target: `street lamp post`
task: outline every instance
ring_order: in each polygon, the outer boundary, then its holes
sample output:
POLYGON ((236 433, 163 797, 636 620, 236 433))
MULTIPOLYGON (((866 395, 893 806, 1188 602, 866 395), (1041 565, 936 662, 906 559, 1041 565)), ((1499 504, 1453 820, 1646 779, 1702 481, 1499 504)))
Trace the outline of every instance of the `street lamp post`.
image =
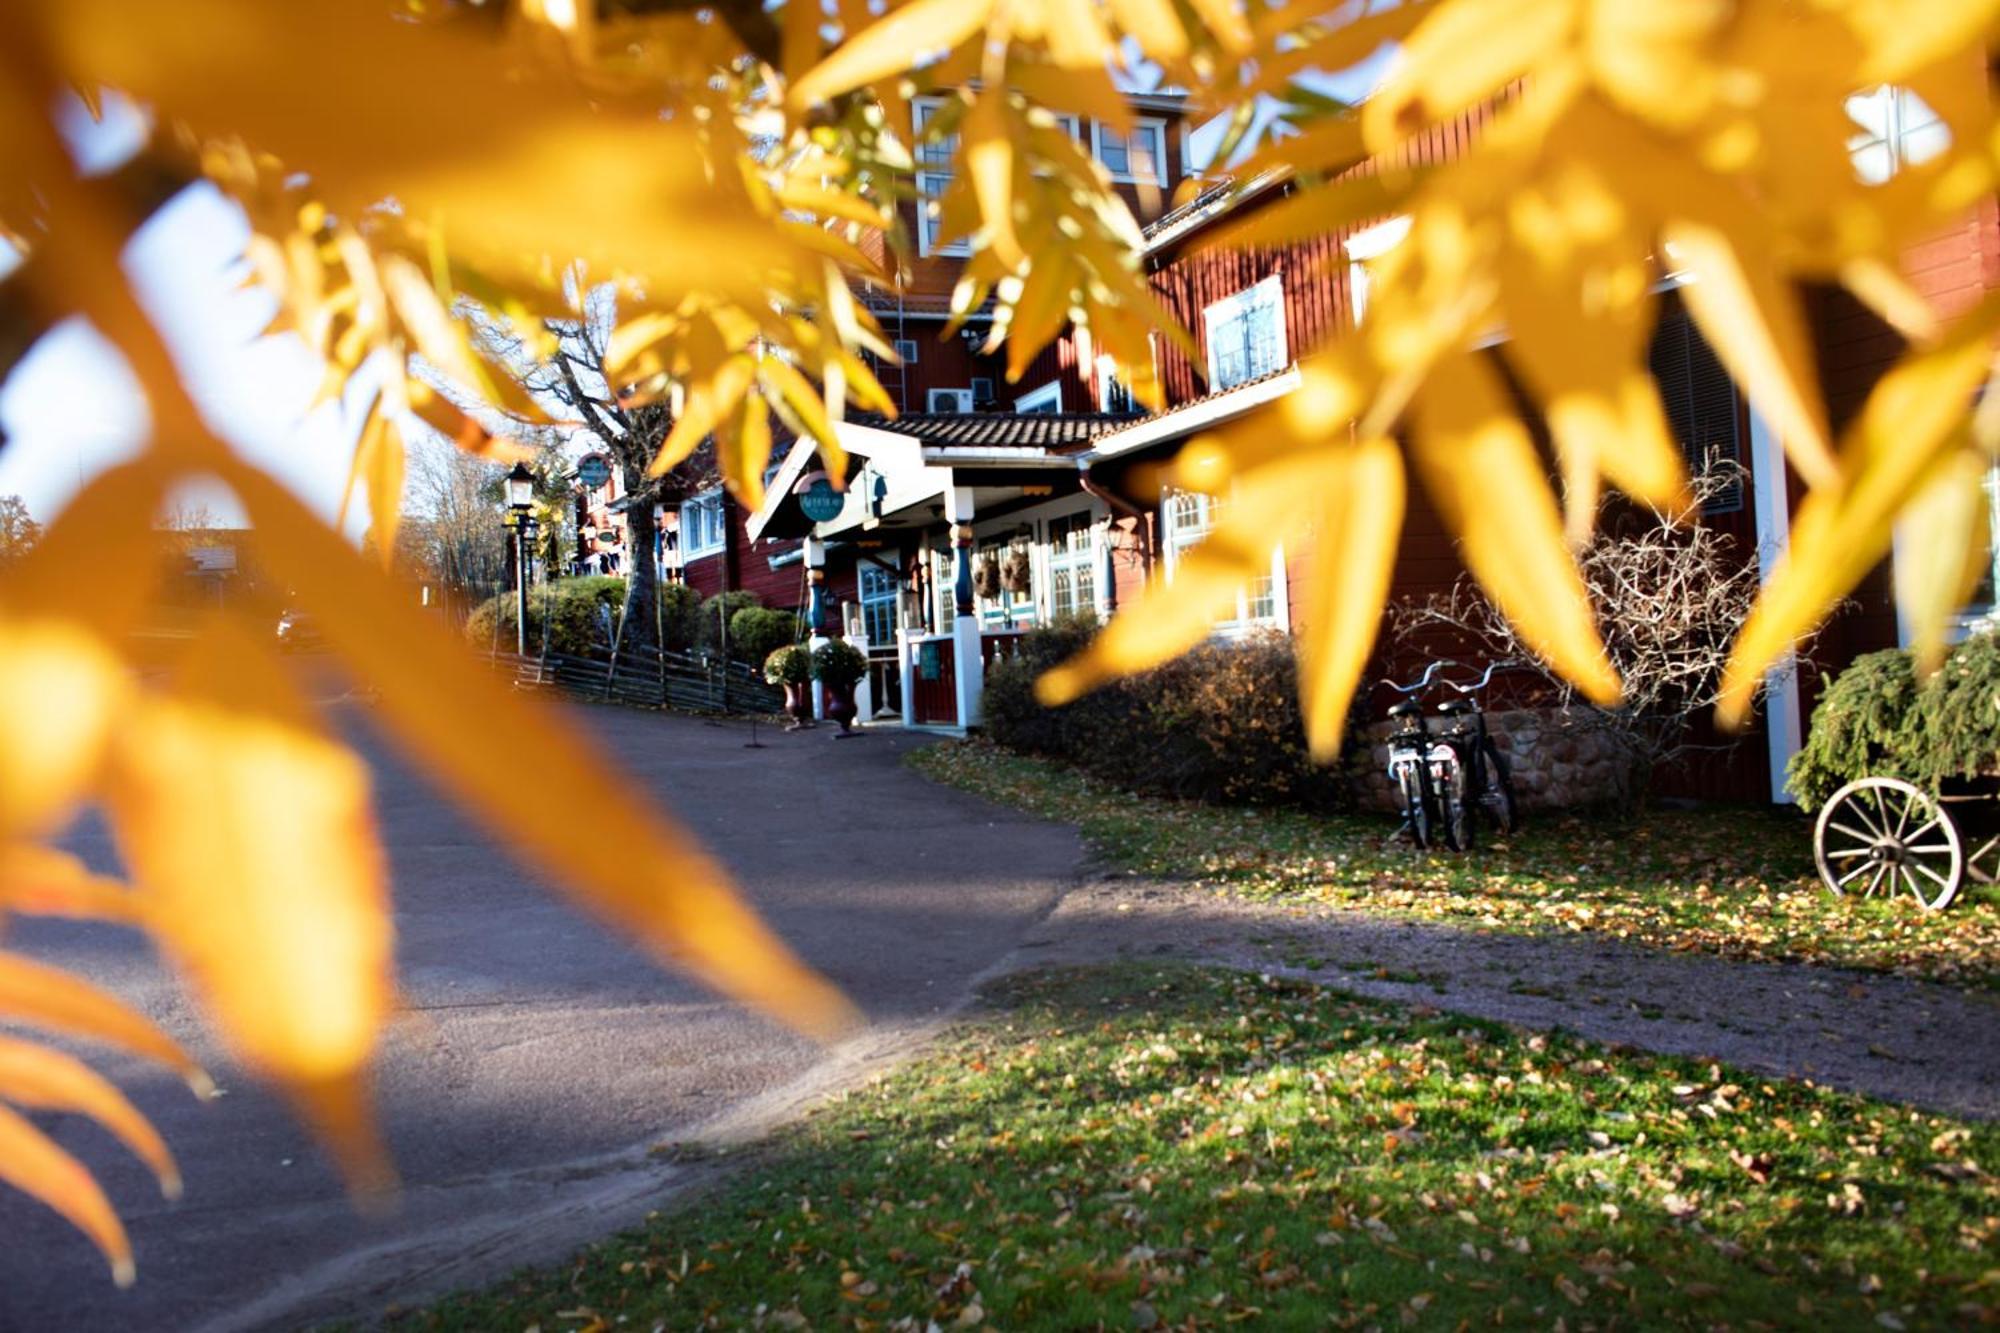
POLYGON ((508 519, 515 541, 515 564, 517 603, 517 653, 525 658, 527 651, 527 632, 526 625, 528 610, 527 575, 529 553, 528 536, 532 508, 534 477, 523 463, 516 463, 505 479, 505 489, 509 512, 508 519))

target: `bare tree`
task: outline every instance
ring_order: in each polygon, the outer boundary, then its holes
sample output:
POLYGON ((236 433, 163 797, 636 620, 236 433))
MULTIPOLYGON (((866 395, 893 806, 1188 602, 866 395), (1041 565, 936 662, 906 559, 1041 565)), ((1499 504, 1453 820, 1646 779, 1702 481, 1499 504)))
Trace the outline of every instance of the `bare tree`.
MULTIPOLYGON (((1610 658, 1625 682, 1625 701, 1616 710, 1597 709, 1537 658, 1512 625, 1467 576, 1448 593, 1399 603, 1391 609, 1390 632, 1398 646, 1411 652, 1479 655, 1488 660, 1517 659, 1539 676, 1536 694, 1560 712, 1568 726, 1606 734, 1630 765, 1633 797, 1642 797, 1652 771, 1702 747, 1693 722, 1715 704, 1730 644, 1754 604, 1761 583, 1756 553, 1714 526, 1613 499, 1604 504, 1595 536, 1578 558, 1610 658)), ((1690 484, 1691 515, 1744 484, 1740 466, 1712 465, 1690 484)))
MULTIPOLYGON (((574 319, 545 319, 546 340, 532 339, 513 323, 474 303, 462 300, 459 308, 474 330, 474 345, 496 367, 516 381, 549 416, 550 423, 497 414, 480 404, 460 401, 491 433, 556 453, 579 444, 606 454, 618 469, 627 505, 628 551, 623 643, 645 651, 655 646, 657 583, 655 505, 682 492, 684 478, 647 476, 647 470, 672 422, 664 403, 630 404, 617 393, 605 368, 609 341, 617 316, 616 291, 609 283, 586 288, 572 271, 568 291, 578 313, 574 319)), ((451 385, 439 382, 438 388, 450 395, 451 385)))
POLYGON ((406 504, 410 507, 399 534, 400 558, 412 573, 439 586, 448 602, 462 613, 471 602, 497 591, 504 575, 506 556, 498 481, 504 469, 471 455, 434 433, 427 432, 412 439, 406 504))
POLYGON ((10 563, 25 554, 39 541, 42 531, 41 526, 32 516, 24 500, 17 494, 0 495, 0 566, 10 563))

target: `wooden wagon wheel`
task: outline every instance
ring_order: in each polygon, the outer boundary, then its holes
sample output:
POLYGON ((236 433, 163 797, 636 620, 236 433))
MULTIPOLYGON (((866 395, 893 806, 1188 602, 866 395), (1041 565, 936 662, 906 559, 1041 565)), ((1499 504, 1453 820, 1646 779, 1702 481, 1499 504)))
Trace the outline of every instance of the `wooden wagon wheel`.
POLYGON ((1912 784, 1895 778, 1868 777, 1842 787, 1822 807, 1815 826, 1814 856, 1822 882, 1835 894, 1858 892, 1864 897, 1909 892, 1925 910, 1938 911, 1949 905, 1962 885, 1966 858, 1955 822, 1935 796, 1912 784))

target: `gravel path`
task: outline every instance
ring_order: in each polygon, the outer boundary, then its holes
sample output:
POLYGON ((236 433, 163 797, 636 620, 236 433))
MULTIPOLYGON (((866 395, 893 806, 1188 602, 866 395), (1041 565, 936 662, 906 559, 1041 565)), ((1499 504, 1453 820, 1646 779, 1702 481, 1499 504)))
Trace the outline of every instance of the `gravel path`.
POLYGON ((1650 950, 1590 936, 1519 936, 1326 909, 1225 897, 1216 892, 1116 875, 1089 881, 1067 894, 1007 962, 1008 968, 1164 956, 1320 981, 1359 993, 1538 1028, 1562 1028, 1605 1043, 1702 1058, 1970 1117, 2000 1118, 2000 998, 1899 978, 1793 964, 1764 964, 1650 950))

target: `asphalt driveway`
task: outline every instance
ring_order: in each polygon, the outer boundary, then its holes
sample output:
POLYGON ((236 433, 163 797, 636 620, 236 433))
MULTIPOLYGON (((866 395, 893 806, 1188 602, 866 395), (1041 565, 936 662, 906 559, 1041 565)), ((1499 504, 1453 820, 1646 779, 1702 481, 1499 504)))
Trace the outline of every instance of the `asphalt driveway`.
MULTIPOLYGON (((791 736, 761 728, 762 749, 747 749, 744 726, 641 713, 583 710, 577 716, 723 857, 779 931, 863 1007, 874 1027, 841 1052, 823 1052, 659 969, 527 877, 369 734, 360 738, 376 769, 382 830, 393 862, 405 1015, 387 1037, 378 1102, 406 1189, 392 1217, 358 1217, 320 1154, 273 1096, 233 1069, 138 937, 112 928, 36 921, 15 928, 9 945, 79 972, 137 1005, 211 1066, 226 1095, 199 1105, 172 1079, 138 1063, 88 1052, 154 1120, 180 1159, 188 1186, 179 1203, 162 1203, 148 1176, 92 1125, 59 1120, 56 1136, 96 1170, 134 1236, 140 1282, 120 1293, 90 1245, 40 1206, 0 1189, 0 1329, 161 1330, 287 1327, 375 1310, 396 1299, 495 1276, 527 1260, 553 1258, 644 1213, 683 1169, 651 1148, 700 1126, 786 1104, 828 1076, 904 1040, 963 996, 971 979, 1008 953, 1075 875, 1083 850, 1073 830, 1032 820, 926 783, 898 762, 915 739, 890 732, 837 742, 826 729, 791 736)), ((117 864, 101 827, 84 825, 72 845, 102 868, 117 864)), ((617 849, 578 845, 576 856, 599 873, 618 874, 617 849)), ((546 818, 565 819, 564 793, 546 793, 546 818)))

